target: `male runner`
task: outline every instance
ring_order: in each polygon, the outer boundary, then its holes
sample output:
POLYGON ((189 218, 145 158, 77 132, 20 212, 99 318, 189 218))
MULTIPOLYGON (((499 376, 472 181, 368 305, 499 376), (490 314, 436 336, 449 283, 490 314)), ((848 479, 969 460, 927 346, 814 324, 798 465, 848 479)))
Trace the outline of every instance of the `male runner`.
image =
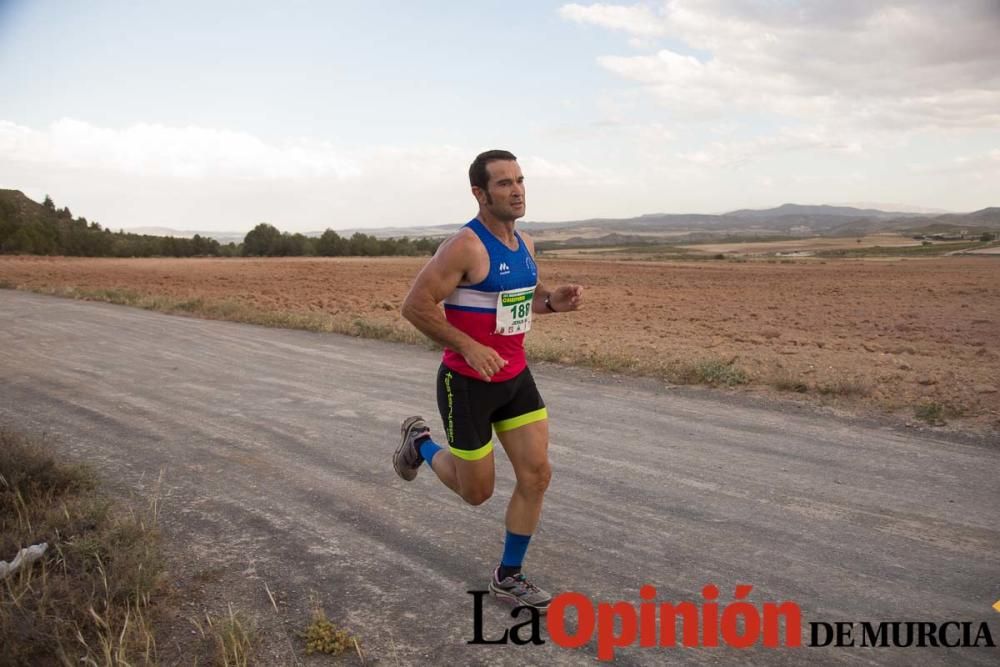
POLYGON ((488 588, 497 597, 545 611, 552 597, 526 579, 520 571, 530 538, 536 528, 551 475, 548 454, 548 413, 526 364, 523 341, 533 315, 573 311, 581 307, 582 287, 568 284, 549 291, 538 280, 532 239, 515 231, 515 221, 525 215, 525 180, 513 153, 495 150, 478 155, 469 169, 470 187, 479 205, 478 215, 439 247, 433 258, 421 269, 404 302, 401 314, 423 333, 446 348, 437 378, 438 402, 448 446, 443 448, 431 440, 429 427, 421 417, 408 417, 401 426, 401 442, 393 457, 394 470, 406 481, 413 480, 425 460, 442 482, 469 504, 480 505, 493 495, 495 474, 492 433, 496 432, 514 470, 517 482, 506 512, 506 537, 503 553, 488 588))

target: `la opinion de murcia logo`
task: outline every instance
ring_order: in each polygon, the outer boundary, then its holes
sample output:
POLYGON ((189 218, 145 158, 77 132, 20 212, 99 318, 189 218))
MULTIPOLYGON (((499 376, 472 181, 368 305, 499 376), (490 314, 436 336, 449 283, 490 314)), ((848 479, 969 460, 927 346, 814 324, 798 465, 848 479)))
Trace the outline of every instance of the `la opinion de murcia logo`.
MULTIPOLYGON (((722 602, 718 586, 707 584, 702 590, 703 600, 672 602, 658 600, 656 588, 648 584, 639 589, 640 601, 595 601, 577 592, 562 593, 553 599, 544 620, 549 640, 562 648, 576 649, 596 640, 597 658, 601 661, 613 660, 617 649, 637 646, 642 649, 709 648, 724 646, 740 649, 761 646, 768 649, 791 648, 938 648, 996 648, 989 625, 986 621, 804 621, 800 606, 794 601, 751 603, 748 599, 752 585, 736 585, 732 601, 722 602), (808 642, 803 642, 803 626, 808 627, 808 642)), ((511 644, 520 645, 544 645, 542 612, 522 606, 511 610, 511 618, 521 621, 499 632, 485 629, 482 605, 489 591, 467 591, 473 598, 473 638, 466 643, 474 645, 511 644)))

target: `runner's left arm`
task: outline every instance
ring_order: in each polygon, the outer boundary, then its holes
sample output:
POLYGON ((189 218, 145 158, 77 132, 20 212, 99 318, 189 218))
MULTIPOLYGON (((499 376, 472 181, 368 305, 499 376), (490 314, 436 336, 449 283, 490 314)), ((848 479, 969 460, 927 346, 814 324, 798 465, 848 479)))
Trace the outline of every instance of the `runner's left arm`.
MULTIPOLYGON (((532 304, 532 313, 537 314, 548 314, 554 312, 568 312, 578 310, 583 306, 583 287, 575 284, 562 285, 550 290, 539 280, 537 284, 532 304), (551 307, 545 306, 547 298, 551 307)), ((531 255, 535 257, 534 241, 525 232, 518 232, 525 242, 531 255)))

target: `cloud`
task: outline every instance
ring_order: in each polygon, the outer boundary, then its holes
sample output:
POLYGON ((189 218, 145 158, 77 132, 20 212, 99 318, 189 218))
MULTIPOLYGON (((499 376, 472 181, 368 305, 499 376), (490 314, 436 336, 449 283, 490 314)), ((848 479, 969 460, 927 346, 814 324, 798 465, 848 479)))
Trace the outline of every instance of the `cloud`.
POLYGON ((13 161, 46 164, 57 167, 103 169, 133 175, 153 175, 192 179, 209 176, 250 180, 292 179, 309 177, 343 179, 359 176, 359 164, 331 145, 294 141, 278 145, 269 144, 251 135, 232 131, 197 127, 169 127, 157 124, 139 123, 121 129, 101 128, 79 120, 64 118, 41 131, 0 120, 0 154, 13 161))
POLYGON ((860 2, 750 3, 739 0, 670 0, 654 11, 645 5, 565 5, 559 12, 566 19, 623 32, 634 38, 664 37, 673 44, 642 55, 604 55, 597 60, 602 67, 645 88, 679 118, 721 116, 734 111, 770 114, 847 125, 903 130, 998 127, 1000 118, 1000 7, 995 0, 970 0, 948 3, 925 1, 901 3, 860 2))
MULTIPOLYGON (((124 128, 101 127, 68 117, 39 130, 0 119, 0 184, 20 189, 37 198, 50 193, 56 202, 112 228, 143 226, 246 230, 264 219, 287 231, 315 231, 331 226, 335 228, 442 224, 467 220, 476 210, 465 173, 477 150, 456 145, 371 145, 349 150, 306 137, 271 143, 249 134, 222 129, 198 127, 171 127, 153 123, 137 123, 124 128)), ((565 204, 565 192, 580 193, 596 187, 610 188, 619 182, 610 170, 597 169, 572 160, 554 160, 538 150, 522 156, 521 163, 530 182, 542 185, 531 199, 531 216, 554 217, 565 204)))
POLYGON ((668 34, 667 28, 656 14, 644 5, 628 6, 597 4, 586 6, 575 4, 569 4, 560 8, 559 12, 562 17, 580 23, 588 23, 612 29, 622 30, 638 38, 660 37, 668 34))
POLYGON ((351 151, 305 137, 273 142, 245 133, 207 127, 172 127, 154 123, 136 123, 123 128, 102 127, 67 117, 38 130, 0 119, 0 182, 38 196, 49 192, 57 202, 113 228, 156 225, 178 228, 247 229, 263 219, 289 231, 408 224, 434 224, 463 217, 472 199, 462 181, 470 159, 467 152, 452 146, 369 146, 351 151))
POLYGON ((738 166, 748 162, 770 156, 818 149, 826 151, 849 154, 863 152, 863 145, 856 141, 845 142, 822 130, 784 129, 774 134, 743 140, 724 142, 712 142, 694 151, 678 153, 677 158, 700 166, 719 167, 738 166))
POLYGON ((986 152, 973 155, 965 155, 957 156, 946 162, 940 163, 911 165, 910 170, 915 173, 920 173, 957 176, 968 175, 983 178, 990 176, 1000 181, 1000 149, 993 149, 986 152))

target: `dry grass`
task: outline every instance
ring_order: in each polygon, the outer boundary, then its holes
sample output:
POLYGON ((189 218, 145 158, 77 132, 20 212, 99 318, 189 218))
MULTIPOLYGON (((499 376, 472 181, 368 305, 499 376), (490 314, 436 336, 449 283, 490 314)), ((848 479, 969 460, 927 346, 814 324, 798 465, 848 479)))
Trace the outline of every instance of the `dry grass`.
POLYGON ((841 379, 830 382, 821 384, 816 387, 817 392, 821 395, 825 396, 854 397, 860 398, 868 396, 872 393, 872 389, 870 385, 862 381, 851 379, 841 379))
MULTIPOLYGON (((11 560, 22 548, 46 542, 49 547, 41 558, 0 580, 0 665, 21 666, 54 664, 117 667, 158 664, 154 626, 164 610, 161 580, 163 568, 158 529, 159 493, 140 511, 116 505, 99 490, 95 473, 86 466, 58 463, 44 440, 0 427, 0 560, 11 560)), ((194 623, 214 649, 213 663, 221 667, 245 667, 252 663, 255 645, 253 625, 230 606, 228 615, 221 618, 206 616, 204 625, 194 623)))
POLYGON ((861 380, 842 378, 811 384, 803 378, 782 369, 771 375, 765 384, 780 391, 798 393, 809 393, 813 392, 824 397, 864 398, 872 394, 872 387, 867 383, 861 380))
POLYGON ((222 617, 215 617, 206 613, 204 625, 196 620, 191 620, 202 638, 211 641, 214 647, 213 664, 219 667, 247 667, 253 663, 256 645, 254 638, 256 633, 255 624, 243 614, 234 610, 231 603, 228 607, 228 614, 222 617))
POLYGON ((737 359, 704 358, 691 361, 659 356, 645 356, 595 350, 585 351, 569 345, 552 342, 528 340, 527 345, 527 355, 531 361, 543 361, 591 368, 615 373, 658 378, 676 384, 702 384, 731 387, 751 382, 747 372, 736 364, 737 359))
POLYGON ((686 365, 682 367, 681 372, 682 379, 688 384, 706 384, 712 386, 735 386, 749 383, 749 378, 745 371, 735 365, 736 356, 727 361, 716 359, 702 359, 686 365))
POLYGON ((926 402, 914 407, 914 416, 919 419, 933 426, 943 426, 947 424, 949 419, 953 419, 962 416, 962 410, 951 405, 934 402, 926 402))
POLYGON ((797 377, 785 370, 783 370, 774 374, 769 380, 767 384, 773 388, 783 392, 806 393, 809 391, 809 386, 805 381, 797 377))
POLYGON ((101 665, 156 664, 156 645, 152 630, 150 598, 156 587, 161 564, 157 548, 156 505, 142 512, 119 509, 97 491, 94 473, 85 467, 56 463, 42 441, 8 430, 0 430, 0 556, 10 559, 21 548, 44 542, 50 547, 39 561, 21 568, 0 583, 0 665, 72 664, 101 665))
POLYGON ((253 324, 276 328, 286 328, 329 333, 333 333, 412 344, 428 345, 427 339, 410 327, 399 327, 356 317, 336 316, 324 313, 306 312, 279 312, 254 308, 236 301, 207 299, 202 297, 180 298, 163 295, 149 295, 122 288, 98 289, 85 289, 74 287, 62 287, 49 289, 34 289, 35 292, 61 297, 123 305, 171 314, 192 315, 205 318, 253 324))

